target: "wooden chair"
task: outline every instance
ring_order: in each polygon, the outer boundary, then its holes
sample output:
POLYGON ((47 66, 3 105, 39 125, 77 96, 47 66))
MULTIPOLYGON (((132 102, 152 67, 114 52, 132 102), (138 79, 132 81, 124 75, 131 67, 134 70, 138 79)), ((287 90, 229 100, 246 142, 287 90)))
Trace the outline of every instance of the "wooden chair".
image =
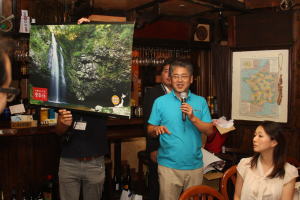
MULTIPOLYGON (((230 200, 228 193, 228 186, 231 180, 232 185, 235 186, 236 181, 237 171, 236 165, 235 165, 226 170, 222 177, 221 182, 220 188, 221 192, 225 199, 226 200, 230 200)), ((233 193, 234 191, 234 187, 233 188, 233 193)))
POLYGON ((198 200, 212 200, 215 198, 219 200, 225 200, 222 194, 221 195, 218 191, 213 188, 209 186, 203 185, 196 185, 198 186, 193 186, 184 191, 179 198, 179 200, 191 200, 189 199, 198 200))

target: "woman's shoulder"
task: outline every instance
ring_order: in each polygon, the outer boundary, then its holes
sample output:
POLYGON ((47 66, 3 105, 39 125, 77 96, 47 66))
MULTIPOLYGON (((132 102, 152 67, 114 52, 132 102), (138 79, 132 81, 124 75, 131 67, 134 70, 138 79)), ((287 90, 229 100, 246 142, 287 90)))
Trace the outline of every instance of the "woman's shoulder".
POLYGON ((284 167, 286 175, 290 177, 298 177, 298 169, 294 166, 287 162, 286 162, 284 167))
POLYGON ((245 165, 243 166, 247 165, 251 165, 250 164, 252 157, 248 157, 246 158, 242 158, 239 163, 239 165, 245 165))
POLYGON ((245 158, 241 159, 238 165, 237 166, 237 170, 242 177, 243 178, 245 178, 246 174, 250 171, 248 170, 251 170, 250 165, 251 167, 251 157, 247 158, 245 158))

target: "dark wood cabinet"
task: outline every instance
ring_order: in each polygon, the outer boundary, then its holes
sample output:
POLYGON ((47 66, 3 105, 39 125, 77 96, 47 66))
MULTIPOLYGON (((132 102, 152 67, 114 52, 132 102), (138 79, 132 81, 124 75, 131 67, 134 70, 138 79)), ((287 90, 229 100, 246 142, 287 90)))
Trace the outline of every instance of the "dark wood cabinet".
MULTIPOLYGON (((4 191, 5 199, 9 199, 10 192, 14 189, 17 191, 17 196, 20 196, 23 189, 27 191, 40 191, 46 180, 47 175, 52 174, 57 183, 58 170, 60 154, 60 146, 61 138, 55 134, 54 127, 41 127, 37 128, 15 129, 2 129, 0 137, 0 188, 4 191)), ((121 144, 124 140, 128 141, 132 138, 140 137, 144 137, 144 133, 143 118, 138 118, 136 119, 115 119, 107 120, 107 135, 109 142, 115 144, 114 158, 115 174, 117 174, 121 168, 121 144)), ((110 180, 107 176, 107 180, 110 180)))
POLYGON ((5 199, 9 199, 10 192, 14 189, 17 191, 17 195, 20 196, 22 190, 31 191, 40 191, 46 180, 47 175, 51 174, 55 177, 57 177, 60 148, 59 137, 54 134, 50 134, 49 129, 39 129, 34 128, 30 129, 22 129, 15 131, 15 133, 9 136, 0 136, 0 158, 1 162, 0 169, 0 182, 2 190, 4 190, 5 199))

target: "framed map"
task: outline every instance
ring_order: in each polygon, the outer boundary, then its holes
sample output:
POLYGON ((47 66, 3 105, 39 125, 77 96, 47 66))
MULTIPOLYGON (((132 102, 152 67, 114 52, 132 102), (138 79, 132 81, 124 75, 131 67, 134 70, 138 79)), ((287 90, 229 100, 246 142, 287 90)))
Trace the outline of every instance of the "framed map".
POLYGON ((288 111, 288 95, 289 51, 288 49, 282 49, 278 50, 245 51, 233 52, 232 59, 232 67, 233 71, 232 78, 232 119, 240 120, 263 121, 265 120, 281 122, 287 122, 288 111))

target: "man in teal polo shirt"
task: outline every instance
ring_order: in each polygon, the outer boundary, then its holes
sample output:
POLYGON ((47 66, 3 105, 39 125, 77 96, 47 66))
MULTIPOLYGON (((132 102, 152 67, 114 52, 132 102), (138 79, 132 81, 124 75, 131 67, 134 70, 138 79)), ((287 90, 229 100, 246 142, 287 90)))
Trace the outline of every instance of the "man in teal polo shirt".
POLYGON ((203 174, 203 165, 201 147, 202 146, 201 135, 203 133, 207 135, 213 134, 213 126, 211 122, 211 118, 206 101, 203 97, 194 94, 189 91, 189 87, 193 81, 193 68, 191 64, 183 61, 174 61, 170 66, 169 72, 173 89, 171 93, 165 95, 160 97, 155 100, 149 120, 147 130, 149 135, 153 137, 159 137, 160 143, 157 160, 159 165, 158 169, 160 188, 160 200, 172 200, 178 199, 182 191, 193 185, 198 185, 202 184, 203 174), (187 98, 183 101, 181 93, 187 93, 187 98))

